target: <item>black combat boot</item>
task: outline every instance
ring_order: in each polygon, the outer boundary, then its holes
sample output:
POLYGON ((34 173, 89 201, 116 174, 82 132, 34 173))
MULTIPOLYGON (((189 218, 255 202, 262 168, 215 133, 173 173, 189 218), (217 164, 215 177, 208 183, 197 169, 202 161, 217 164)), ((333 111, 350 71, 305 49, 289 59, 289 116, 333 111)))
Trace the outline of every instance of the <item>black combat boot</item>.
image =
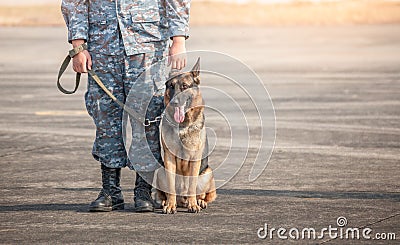
POLYGON ((154 172, 141 172, 140 175, 136 172, 136 178, 134 192, 134 208, 135 212, 153 212, 154 210, 154 202, 151 196, 151 191, 152 187, 148 182, 147 184, 146 180, 150 181, 154 180, 153 179, 154 172), (145 176, 145 179, 143 177, 141 176, 145 176))
POLYGON ((120 186, 120 180, 121 168, 109 168, 101 164, 102 176, 102 185, 103 187, 99 194, 97 199, 90 204, 89 209, 91 211, 99 211, 108 212, 114 210, 120 210, 124 209, 124 202, 123 197, 120 186))

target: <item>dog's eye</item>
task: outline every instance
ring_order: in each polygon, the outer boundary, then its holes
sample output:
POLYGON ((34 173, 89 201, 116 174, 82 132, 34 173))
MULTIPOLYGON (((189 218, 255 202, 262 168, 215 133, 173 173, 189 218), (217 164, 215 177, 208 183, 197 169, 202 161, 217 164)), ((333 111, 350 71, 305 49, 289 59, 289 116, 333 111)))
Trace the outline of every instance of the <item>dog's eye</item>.
POLYGON ((183 84, 182 87, 183 90, 185 90, 189 88, 190 87, 186 84, 183 84))

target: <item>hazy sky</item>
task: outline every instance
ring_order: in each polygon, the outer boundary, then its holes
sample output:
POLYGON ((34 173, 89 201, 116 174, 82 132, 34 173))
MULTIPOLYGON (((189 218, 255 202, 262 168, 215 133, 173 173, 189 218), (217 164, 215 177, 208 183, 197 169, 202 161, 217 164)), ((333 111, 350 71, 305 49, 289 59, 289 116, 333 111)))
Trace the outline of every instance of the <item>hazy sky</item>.
POLYGON ((1 0, 0 3, 0 5, 22 5, 27 4, 31 5, 46 4, 52 3, 57 4, 61 3, 61 0, 1 0))

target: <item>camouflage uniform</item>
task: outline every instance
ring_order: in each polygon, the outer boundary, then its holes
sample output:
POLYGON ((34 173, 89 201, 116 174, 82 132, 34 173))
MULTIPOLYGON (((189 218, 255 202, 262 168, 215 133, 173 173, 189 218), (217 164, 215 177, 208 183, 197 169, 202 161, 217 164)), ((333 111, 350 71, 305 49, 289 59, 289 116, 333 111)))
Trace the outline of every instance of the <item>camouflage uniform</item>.
MULTIPOLYGON (((107 88, 120 100, 151 120, 160 115, 163 109, 162 88, 164 77, 165 63, 163 59, 167 54, 168 40, 174 36, 188 36, 189 0, 62 0, 62 11, 68 30, 68 41, 83 39, 87 41, 89 51, 92 57, 93 65, 92 69, 97 73, 107 88), (153 63, 157 65, 146 71, 153 63)), ((129 150, 129 162, 125 149, 123 135, 124 114, 122 109, 105 94, 93 79, 89 78, 87 91, 85 95, 86 107, 96 126, 96 137, 92 151, 94 158, 109 168, 120 168, 128 165, 131 169, 142 170, 154 170, 156 162, 151 154, 151 151, 158 161, 160 158, 160 151, 157 124, 145 128, 135 120, 131 119, 133 141, 129 150)))

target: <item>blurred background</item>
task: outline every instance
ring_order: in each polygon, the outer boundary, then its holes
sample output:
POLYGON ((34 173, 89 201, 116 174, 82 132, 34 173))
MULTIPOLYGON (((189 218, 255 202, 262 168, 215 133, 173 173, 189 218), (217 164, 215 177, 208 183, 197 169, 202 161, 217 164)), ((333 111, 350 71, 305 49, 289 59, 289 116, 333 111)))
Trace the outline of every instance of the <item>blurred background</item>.
MULTIPOLYGON (((345 24, 369 24, 396 23, 400 22, 400 0, 192 0, 191 25, 204 25, 208 24, 229 25, 320 25, 345 24)), ((60 0, 2 0, 0 3, 0 25, 5 26, 53 26, 64 25, 60 11, 60 0)))

